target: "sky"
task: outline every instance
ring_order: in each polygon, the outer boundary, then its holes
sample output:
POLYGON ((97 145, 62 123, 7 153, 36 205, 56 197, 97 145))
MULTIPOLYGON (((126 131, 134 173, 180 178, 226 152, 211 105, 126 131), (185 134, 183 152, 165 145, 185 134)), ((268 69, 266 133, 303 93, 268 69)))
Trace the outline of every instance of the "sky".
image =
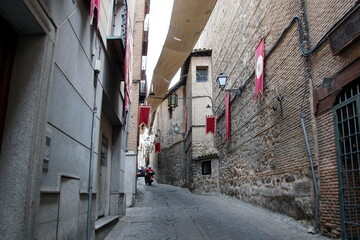
MULTIPOLYGON (((147 77, 148 83, 148 88, 150 91, 150 86, 152 79, 153 72, 158 60, 166 38, 168 32, 172 10, 173 4, 173 0, 151 0, 150 4, 149 23, 149 33, 148 52, 146 70, 147 77)), ((170 87, 177 81, 179 77, 179 72, 173 79, 176 80, 171 82, 170 87)))

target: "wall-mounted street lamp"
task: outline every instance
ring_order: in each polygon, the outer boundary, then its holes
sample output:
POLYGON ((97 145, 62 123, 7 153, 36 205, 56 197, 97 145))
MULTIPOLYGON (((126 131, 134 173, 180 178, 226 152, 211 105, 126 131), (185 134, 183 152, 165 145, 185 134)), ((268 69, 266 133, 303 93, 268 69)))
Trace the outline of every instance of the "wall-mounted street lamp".
MULTIPOLYGON (((210 104, 207 104, 206 108, 211 108, 213 113, 215 112, 214 105, 214 103, 212 97, 207 95, 194 96, 186 97, 177 97, 179 96, 175 93, 171 93, 173 94, 169 94, 167 98, 168 102, 168 107, 170 111, 173 111, 178 105, 178 99, 188 99, 205 98, 209 98, 211 102, 211 106, 210 104)), ((162 97, 154 96, 156 95, 152 92, 147 96, 150 98, 160 99, 164 99, 167 97, 162 97)))
POLYGON ((226 84, 228 77, 228 76, 222 73, 221 72, 218 76, 216 81, 222 91, 228 91, 233 92, 238 96, 242 95, 241 94, 240 88, 232 89, 225 89, 226 84))
MULTIPOLYGON (((210 99, 211 101, 211 105, 209 104, 207 104, 206 108, 213 108, 214 104, 213 103, 213 99, 209 96, 205 95, 203 96, 199 96, 181 97, 177 97, 179 96, 175 93, 171 93, 173 94, 169 94, 167 98, 168 102, 168 108, 172 110, 174 110, 178 105, 178 99, 188 99, 203 98, 205 97, 210 99)), ((148 95, 149 98, 166 99, 163 97, 158 97, 153 94, 153 93, 148 95)))
POLYGON ((178 95, 175 93, 173 93, 169 95, 168 98, 168 105, 169 109, 173 109, 178 106, 178 95))
POLYGON ((181 134, 184 138, 185 134, 186 133, 181 133, 180 131, 180 127, 176 122, 175 126, 173 122, 173 124, 172 129, 175 134, 181 134))
POLYGON ((176 123, 173 127, 174 132, 177 134, 179 134, 180 126, 176 123))
POLYGON ((220 73, 217 78, 217 83, 221 89, 221 90, 225 90, 224 89, 226 85, 227 79, 228 78, 226 74, 225 76, 223 73, 220 73))
POLYGON ((157 129, 157 131, 155 135, 155 141, 160 141, 161 139, 161 130, 159 129, 157 129))
POLYGON ((326 88, 331 89, 332 87, 332 78, 330 77, 324 77, 323 79, 322 86, 326 88))

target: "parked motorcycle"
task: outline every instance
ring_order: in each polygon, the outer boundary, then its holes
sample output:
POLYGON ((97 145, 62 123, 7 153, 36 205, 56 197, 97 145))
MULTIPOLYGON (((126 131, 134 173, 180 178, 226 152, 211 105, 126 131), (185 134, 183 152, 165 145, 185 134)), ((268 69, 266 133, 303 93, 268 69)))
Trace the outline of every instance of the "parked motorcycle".
POLYGON ((145 175, 145 184, 151 185, 154 180, 153 174, 154 176, 155 172, 151 171, 148 172, 146 172, 145 175))

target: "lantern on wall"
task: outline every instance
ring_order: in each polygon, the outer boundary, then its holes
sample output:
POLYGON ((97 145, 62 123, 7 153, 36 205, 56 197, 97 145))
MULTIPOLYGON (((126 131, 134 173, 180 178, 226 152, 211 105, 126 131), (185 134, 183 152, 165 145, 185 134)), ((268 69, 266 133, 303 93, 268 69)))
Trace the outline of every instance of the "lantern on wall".
POLYGON ((228 79, 227 75, 222 74, 224 73, 220 73, 218 76, 216 82, 217 80, 217 83, 221 89, 224 89, 225 85, 226 87, 227 77, 228 79))
POLYGON ((173 93, 169 95, 168 98, 168 105, 169 109, 173 109, 178 106, 178 95, 175 93, 173 93))
POLYGON ((173 127, 174 132, 177 134, 179 133, 180 127, 178 124, 175 124, 173 127))

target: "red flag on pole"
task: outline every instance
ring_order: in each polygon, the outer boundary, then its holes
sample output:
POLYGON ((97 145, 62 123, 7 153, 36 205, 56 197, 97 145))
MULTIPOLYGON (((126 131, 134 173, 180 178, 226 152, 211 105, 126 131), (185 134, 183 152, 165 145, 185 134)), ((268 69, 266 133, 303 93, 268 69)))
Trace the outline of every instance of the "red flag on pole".
POLYGON ((265 46, 264 39, 261 39, 260 43, 259 44, 256 49, 256 69, 255 73, 256 77, 255 86, 255 94, 254 96, 255 100, 257 99, 259 91, 262 95, 263 94, 263 90, 264 72, 264 66, 265 50, 265 46))
POLYGON ((155 145, 155 153, 160 152, 161 148, 160 147, 160 142, 156 142, 155 145))
POLYGON ((231 138, 231 122, 230 105, 230 92, 227 92, 226 96, 225 97, 225 112, 226 128, 226 136, 227 140, 230 140, 231 138))
POLYGON ((90 24, 93 25, 97 26, 98 25, 100 10, 100 0, 91 0, 90 5, 90 24))
POLYGON ((139 110, 139 119, 138 123, 139 127, 146 126, 146 127, 148 126, 150 111, 151 106, 149 105, 140 105, 139 110))
POLYGON ((214 115, 206 115, 206 134, 211 133, 215 135, 216 129, 216 116, 214 115))

